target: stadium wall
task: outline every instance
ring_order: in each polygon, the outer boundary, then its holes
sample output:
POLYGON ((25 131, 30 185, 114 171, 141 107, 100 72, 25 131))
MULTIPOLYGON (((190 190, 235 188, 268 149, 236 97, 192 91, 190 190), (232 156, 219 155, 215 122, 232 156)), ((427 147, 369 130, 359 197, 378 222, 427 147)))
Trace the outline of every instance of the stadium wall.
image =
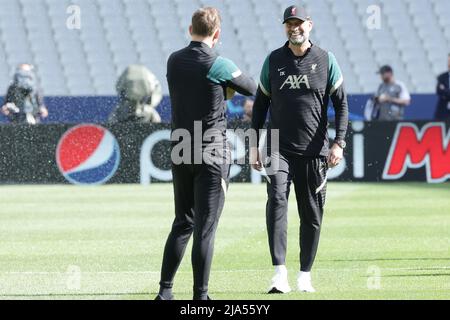
MULTIPOLYGON (((1 147, 0 152, 0 184, 61 184, 138 183, 171 182, 170 161, 170 127, 166 124, 151 125, 139 124, 119 124, 111 127, 85 124, 75 126, 66 124, 51 124, 32 126, 0 126, 1 147)), ((329 171, 329 180, 346 181, 426 181, 431 183, 446 182, 450 177, 450 153, 448 148, 450 139, 450 123, 436 122, 372 122, 352 121, 347 138, 348 146, 345 152, 345 158, 339 166, 329 171)), ((260 183, 265 180, 258 172, 251 170, 248 165, 235 165, 231 169, 232 182, 245 182, 260 183)), ((232 145, 233 160, 247 158, 245 142, 236 137, 231 129, 228 135, 232 145)), ((229 128, 245 128, 249 124, 238 122, 229 122, 229 128)), ((329 133, 332 138, 335 131, 330 127, 329 133)))
MULTIPOLYGON (((45 98, 45 102, 49 110, 49 117, 42 122, 48 124, 53 123, 105 123, 117 103, 117 97, 113 96, 63 97, 50 96, 45 98)), ((406 109, 405 116, 405 120, 432 120, 437 102, 437 96, 430 94, 416 94, 412 96, 412 104, 406 109)), ((358 94, 348 96, 350 115, 351 120, 363 120, 364 107, 370 95, 358 94)), ((245 98, 241 96, 235 96, 233 100, 228 102, 228 116, 230 120, 242 117, 242 106, 245 98), (239 110, 236 112, 232 111, 239 110)), ((161 116, 163 122, 170 123, 170 100, 168 96, 165 96, 157 109, 161 116)), ((7 119, 0 113, 0 123, 6 123, 7 119)), ((333 119, 333 111, 330 107, 329 113, 331 122, 333 119)), ((3 96, 0 100, 0 105, 3 105, 3 96)))

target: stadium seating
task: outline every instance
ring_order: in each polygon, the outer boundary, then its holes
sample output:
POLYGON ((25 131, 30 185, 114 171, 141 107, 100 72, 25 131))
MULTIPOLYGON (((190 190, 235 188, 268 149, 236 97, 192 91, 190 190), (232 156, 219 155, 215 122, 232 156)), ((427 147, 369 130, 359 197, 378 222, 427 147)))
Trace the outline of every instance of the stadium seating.
MULTIPOLYGON (((165 80, 165 63, 170 53, 187 44, 189 40, 187 28, 190 22, 191 13, 198 7, 210 5, 220 9, 223 20, 222 40, 217 49, 219 53, 232 59, 257 80, 263 61, 269 52, 283 44, 285 38, 281 24, 282 9, 296 1, 277 0, 39 0, 0 0, 0 90, 5 92, 17 63, 30 62, 36 65, 40 82, 46 95, 115 95, 115 80, 126 66, 132 63, 140 63, 148 66, 161 80, 164 92, 168 92, 165 80), (81 29, 69 29, 65 24, 70 14, 67 10, 70 5, 77 5, 81 10, 81 29)), ((310 12, 315 24, 312 41, 325 48, 334 52, 343 70, 347 88, 350 93, 372 93, 376 88, 380 80, 375 72, 380 65, 390 63, 393 67, 397 78, 405 83, 412 93, 434 93, 436 75, 446 69, 446 58, 450 50, 450 0, 307 0, 302 2, 310 12), (381 29, 370 30, 365 24, 369 16, 367 9, 372 3, 381 7, 381 29)))

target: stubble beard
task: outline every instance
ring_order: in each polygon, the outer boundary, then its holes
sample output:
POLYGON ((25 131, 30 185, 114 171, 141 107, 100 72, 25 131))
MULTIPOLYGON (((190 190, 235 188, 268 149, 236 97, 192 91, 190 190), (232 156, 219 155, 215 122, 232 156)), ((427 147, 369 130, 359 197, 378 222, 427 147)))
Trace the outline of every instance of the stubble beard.
POLYGON ((296 36, 292 35, 288 35, 289 42, 293 45, 296 46, 301 46, 309 39, 304 35, 298 35, 296 36))

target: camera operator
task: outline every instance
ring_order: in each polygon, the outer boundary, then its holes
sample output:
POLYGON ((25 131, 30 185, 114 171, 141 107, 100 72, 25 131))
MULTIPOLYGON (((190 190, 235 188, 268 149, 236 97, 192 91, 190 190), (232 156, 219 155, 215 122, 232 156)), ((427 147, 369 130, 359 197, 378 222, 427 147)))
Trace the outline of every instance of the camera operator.
POLYGON ((30 64, 20 64, 16 70, 12 84, 8 88, 4 104, 1 108, 1 112, 6 116, 7 116, 10 122, 16 124, 29 124, 33 125, 39 123, 40 121, 48 116, 48 110, 44 104, 43 97, 37 85, 36 76, 34 71, 34 67, 30 64))

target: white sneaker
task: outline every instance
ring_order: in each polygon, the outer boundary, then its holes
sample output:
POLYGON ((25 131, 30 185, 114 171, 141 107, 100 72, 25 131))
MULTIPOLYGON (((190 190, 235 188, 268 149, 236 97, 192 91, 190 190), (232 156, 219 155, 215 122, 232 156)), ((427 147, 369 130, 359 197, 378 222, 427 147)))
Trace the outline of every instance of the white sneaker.
POLYGON ((297 283, 298 291, 305 292, 315 292, 315 290, 312 285, 311 280, 311 276, 310 272, 300 272, 297 279, 297 283))
POLYGON ((271 284, 268 291, 269 294, 276 293, 287 293, 291 291, 288 280, 287 271, 286 267, 284 265, 280 265, 275 267, 275 273, 272 279, 271 280, 271 284))

